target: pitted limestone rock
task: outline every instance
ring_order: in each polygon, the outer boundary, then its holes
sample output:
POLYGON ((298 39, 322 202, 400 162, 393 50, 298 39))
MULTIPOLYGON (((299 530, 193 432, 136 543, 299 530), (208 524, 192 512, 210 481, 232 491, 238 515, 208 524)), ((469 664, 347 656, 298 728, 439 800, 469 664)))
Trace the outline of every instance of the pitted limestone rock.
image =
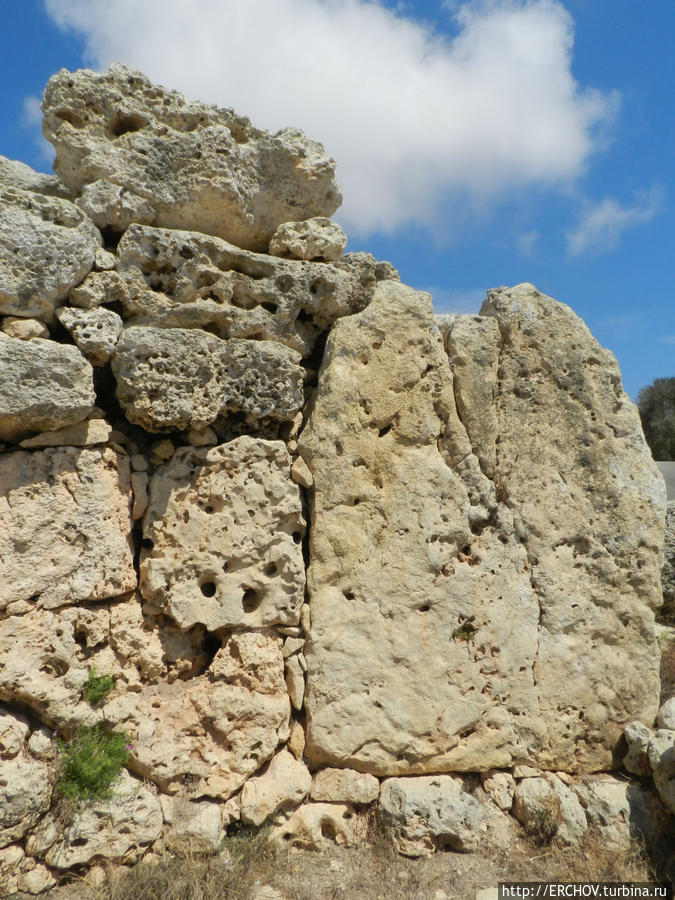
POLYGON ((28 751, 27 741, 30 729, 25 718, 6 711, 0 714, 0 792, 0 848, 4 848, 21 840, 49 808, 51 792, 49 780, 49 768, 47 764, 31 757, 28 751))
POLYGON ((91 221, 70 201, 58 196, 50 196, 0 180, 0 314, 51 320, 55 306, 65 299, 70 289, 84 278, 93 266, 95 253, 101 242, 100 234, 91 221))
POLYGON ((292 419, 303 404, 303 371, 298 353, 278 343, 235 339, 225 341, 205 331, 134 326, 124 329, 112 361, 112 368, 117 384, 117 397, 129 421, 153 432, 171 429, 202 429, 229 412, 242 414, 253 422, 266 417, 280 421, 292 419))
POLYGON ((456 851, 469 852, 477 848, 480 838, 479 829, 485 818, 485 813, 480 803, 465 791, 459 779, 443 775, 417 778, 389 778, 382 783, 379 802, 379 818, 398 852, 411 857, 428 857, 438 849, 451 849, 456 851))
POLYGON ((270 758, 289 735, 290 706, 283 678, 283 662, 280 637, 260 632, 232 633, 217 653, 206 674, 183 681, 144 686, 139 692, 120 694, 104 705, 103 715, 108 722, 123 730, 131 739, 131 768, 153 781, 165 792, 200 799, 207 797, 227 799, 270 758))
POLYGON ((274 756, 266 770, 263 774, 250 778, 243 787, 241 795, 241 820, 245 824, 258 826, 275 814, 292 810, 301 804, 309 792, 312 781, 311 776, 305 765, 296 759, 285 749, 274 756))
POLYGON ((313 763, 352 768, 378 775, 465 770, 506 766, 548 744, 549 734, 541 721, 531 672, 536 652, 538 607, 529 582, 525 555, 509 524, 509 511, 499 505, 493 485, 482 473, 455 411, 452 376, 439 332, 434 324, 430 298, 393 282, 383 282, 367 310, 336 323, 328 341, 318 389, 298 446, 314 477, 308 579, 312 625, 305 649, 307 661, 307 758, 313 763))
POLYGON ((659 613, 659 620, 666 624, 675 625, 675 500, 667 503, 663 555, 663 565, 661 573, 663 596, 663 606, 659 613))
POLYGON ((464 338, 457 382, 452 375, 459 340, 447 356, 427 298, 399 285, 383 282, 367 310, 336 323, 327 343, 317 391, 298 447, 314 479, 308 579, 312 625, 307 646, 307 758, 314 764, 346 766, 379 775, 503 768, 520 763, 569 771, 596 771, 610 765, 625 722, 638 716, 651 720, 657 709, 658 687, 653 608, 658 601, 658 557, 663 511, 662 481, 648 455, 634 408, 620 391, 615 363, 568 309, 526 287, 491 293, 484 310, 498 319, 499 338, 479 319, 474 325, 492 336, 489 354, 466 352, 479 342, 464 338), (456 403, 466 384, 495 376, 494 456, 483 458, 470 441, 486 424, 473 422, 490 401, 456 403), (565 585, 577 584, 572 605, 565 585), (579 567, 590 576, 578 586, 579 567))
POLYGON ((86 418, 93 408, 95 400, 92 369, 77 348, 38 338, 30 341, 18 340, 0 332, 0 369, 2 376, 0 383, 0 440, 14 440, 35 432, 56 429, 77 423, 86 418))
MULTIPOLYGON (((164 227, 192 229, 221 236, 242 247, 265 250, 279 223, 320 215, 331 216, 342 200, 334 178, 334 164, 320 145, 293 129, 286 129, 273 136, 259 130, 234 112, 185 100, 181 95, 153 85, 140 73, 116 64, 106 72, 61 70, 48 81, 42 104, 44 115, 43 132, 56 149, 55 171, 72 192, 79 193, 94 182, 102 192, 101 181, 122 187, 153 209, 155 223, 164 227)), ((105 203, 96 203, 97 221, 102 225, 124 225, 114 203, 108 216, 104 216, 105 203)), ((85 192, 85 206, 92 206, 92 200, 85 192)))
POLYGON ((128 458, 108 448, 85 448, 63 447, 32 452, 21 451, 0 455, 0 610, 25 601, 48 607, 117 596, 134 589, 136 584, 131 537, 131 490, 128 458))
MULTIPOLYGON (((134 226, 125 233, 118 247, 118 277, 124 277, 126 284, 118 295, 130 323, 183 328, 207 328, 224 338, 252 338, 280 342, 306 355, 310 352, 318 334, 329 327, 336 318, 359 311, 369 302, 375 285, 380 280, 397 277, 394 269, 386 263, 379 263, 367 254, 349 254, 336 265, 280 259, 243 250, 222 240, 193 232, 134 226)), ((97 277, 93 274, 85 282, 84 288, 97 277)))
POLYGON ((347 242, 347 236, 339 225, 324 217, 317 217, 299 222, 290 222, 280 225, 270 241, 269 250, 270 255, 287 258, 305 260, 314 260, 326 262, 337 261, 342 254, 347 242))
POLYGON ((495 406, 500 433, 494 481, 512 510, 528 556, 531 581, 541 609, 534 676, 539 694, 556 718, 548 730, 559 735, 568 752, 564 755, 544 754, 540 762, 546 767, 592 771, 611 766, 612 753, 626 723, 634 717, 651 724, 659 707, 659 657, 654 630, 654 612, 660 601, 660 553, 663 541, 665 493, 663 480, 644 440, 638 412, 623 391, 616 359, 594 340, 585 324, 568 308, 525 284, 489 292, 480 314, 496 318, 502 341, 495 406))
POLYGON ((283 442, 260 440, 245 436, 213 448, 180 448, 169 463, 158 470, 151 481, 149 505, 144 517, 141 562, 141 589, 144 597, 175 620, 184 629, 200 622, 211 631, 236 626, 297 625, 304 596, 305 578, 301 542, 305 530, 299 489, 289 478, 291 461, 283 442))
POLYGON ((103 366, 109 361, 113 354, 123 329, 122 319, 113 311, 99 308, 90 310, 62 307, 57 312, 58 319, 71 334, 78 348, 93 366, 103 366))
POLYGON ((124 770, 114 786, 114 796, 111 800, 94 801, 75 810, 70 820, 64 823, 55 812, 44 817, 27 841, 26 848, 28 853, 44 859, 49 866, 62 870, 84 865, 97 857, 120 863, 130 863, 139 859, 160 834, 164 822, 158 798, 149 788, 124 770))

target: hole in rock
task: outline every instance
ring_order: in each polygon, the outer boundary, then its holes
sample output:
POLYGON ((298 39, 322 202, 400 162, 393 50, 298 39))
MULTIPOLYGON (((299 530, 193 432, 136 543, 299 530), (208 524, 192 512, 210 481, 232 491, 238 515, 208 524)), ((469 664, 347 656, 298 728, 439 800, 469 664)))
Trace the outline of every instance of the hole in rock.
POLYGON ((259 592, 252 588, 245 588, 242 600, 242 606, 245 613, 253 613, 260 605, 262 598, 259 593, 259 592))
POLYGON ((154 542, 152 539, 148 538, 143 538, 141 542, 141 546, 142 548, 150 550, 154 548, 154 542))
POLYGON ((271 302, 261 303, 261 307, 266 311, 271 314, 276 314, 278 310, 277 304, 271 302))
POLYGON ((353 591, 350 589, 343 589, 343 595, 346 599, 351 601, 355 599, 355 595, 353 591))
POLYGON ((391 422, 390 424, 382 428, 378 431, 378 435, 379 437, 383 437, 387 435, 391 430, 392 426, 391 422))
POLYGON ((210 598, 215 596, 216 592, 216 584, 212 581, 206 581, 201 584, 200 587, 201 592, 205 597, 210 598))
POLYGON ((270 563, 264 567, 264 574, 269 577, 276 575, 278 571, 278 567, 276 563, 270 563))
POLYGON ((135 114, 131 114, 117 113, 111 120, 109 126, 111 134, 115 137, 119 137, 125 134, 138 131, 146 124, 146 120, 142 116, 135 114))
POLYGON ((107 226, 101 229, 101 232, 103 240, 104 249, 114 253, 115 252, 123 234, 124 233, 109 226, 107 226))
POLYGON ((81 117, 69 109, 62 109, 55 112, 56 117, 68 123, 75 128, 79 129, 83 127, 84 123, 81 117))
POLYGON ((297 531, 293 533, 292 537, 295 544, 299 544, 300 543, 302 539, 302 535, 301 533, 297 531))
POLYGON ((423 613, 429 612, 431 608, 429 604, 425 604, 419 607, 418 608, 418 612, 419 611, 423 613))

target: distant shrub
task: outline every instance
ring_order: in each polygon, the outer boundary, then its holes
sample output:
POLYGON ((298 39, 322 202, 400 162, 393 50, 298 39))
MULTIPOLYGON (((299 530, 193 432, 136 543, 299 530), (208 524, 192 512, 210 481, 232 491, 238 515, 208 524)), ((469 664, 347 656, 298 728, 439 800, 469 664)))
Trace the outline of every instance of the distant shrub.
POLYGON ((638 394, 637 403, 646 440, 651 450, 654 460, 667 461, 675 459, 675 377, 655 379, 651 385, 642 388, 638 394))
POLYGON ((106 696, 114 687, 115 683, 112 676, 106 675, 98 676, 93 668, 89 670, 88 679, 82 690, 82 695, 89 703, 94 708, 99 707, 103 702, 106 696))
POLYGON ((68 742, 56 740, 61 759, 62 768, 55 788, 63 798, 76 802, 89 800, 106 799, 111 796, 111 787, 128 758, 127 740, 124 734, 108 734, 98 726, 90 728, 81 727, 72 741, 68 742))

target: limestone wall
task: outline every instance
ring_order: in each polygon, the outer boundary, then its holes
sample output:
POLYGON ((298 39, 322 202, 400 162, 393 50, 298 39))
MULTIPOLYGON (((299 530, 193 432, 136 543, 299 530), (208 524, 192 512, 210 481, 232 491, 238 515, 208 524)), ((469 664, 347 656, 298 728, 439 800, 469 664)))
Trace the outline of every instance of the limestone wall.
MULTIPOLYGON (((363 810, 380 798, 381 817, 402 853, 431 853, 441 833, 458 850, 470 850, 483 823, 505 822, 511 806, 522 823, 547 791, 568 799, 568 834, 583 833, 598 790, 594 776, 620 765, 625 727, 653 726, 659 703, 659 657, 653 620, 658 607, 666 490, 643 439, 637 412, 621 389, 618 366, 571 310, 526 284, 490 291, 479 316, 433 316, 430 297, 401 284, 393 267, 363 253, 344 253, 346 236, 329 218, 340 201, 332 164, 321 146, 290 129, 270 137, 233 112, 186 102, 120 65, 105 73, 61 71, 50 80, 43 101, 46 134, 57 150, 54 178, 0 158, 0 764, 0 872, 15 889, 42 891, 59 871, 106 858, 125 863, 186 840, 217 848, 231 822, 275 822, 274 836, 318 847, 329 833, 349 845, 365 833, 363 810), (95 726, 126 740, 128 759, 111 798, 75 805, 65 823, 56 785, 65 749, 95 726), (409 832, 411 808, 430 810, 426 832, 409 832), (105 675, 114 686, 92 704, 87 683, 105 675), (481 773, 479 795, 460 773, 481 773)), ((672 809, 672 772, 656 783, 672 809)))

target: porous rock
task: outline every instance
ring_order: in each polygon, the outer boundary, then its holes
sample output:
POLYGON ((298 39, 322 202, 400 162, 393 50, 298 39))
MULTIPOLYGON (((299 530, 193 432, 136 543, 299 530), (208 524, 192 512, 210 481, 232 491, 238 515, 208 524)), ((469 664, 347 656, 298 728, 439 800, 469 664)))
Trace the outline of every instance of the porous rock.
POLYGON ((299 222, 290 222, 280 225, 272 237, 269 246, 270 255, 280 257, 304 260, 337 261, 343 253, 348 239, 340 226, 324 217, 314 217, 314 218, 299 222))
POLYGON ((121 694, 107 702, 103 709, 105 719, 131 737, 132 769, 153 781, 165 792, 195 798, 228 798, 273 755, 279 745, 287 740, 289 732, 290 706, 283 678, 283 661, 280 638, 260 632, 232 633, 216 654, 206 674, 183 681, 144 686, 139 692, 121 694))
POLYGON ((666 624, 675 625, 675 500, 667 502, 663 554, 663 565, 661 573, 661 579, 663 595, 663 605, 658 615, 660 621, 666 624))
POLYGON ((379 782, 375 777, 349 769, 337 769, 328 767, 317 772, 312 781, 311 799, 316 801, 348 803, 355 805, 366 805, 373 802, 378 798, 380 787, 379 782))
POLYGON ((29 318, 21 318, 13 316, 7 316, 2 323, 2 331, 10 337, 25 340, 30 340, 34 338, 40 338, 49 339, 49 331, 45 324, 38 320, 29 318))
POLYGON ((365 841, 367 826, 364 817, 357 815, 351 807, 345 804, 329 803, 310 803, 299 807, 286 822, 272 828, 270 832, 270 840, 300 849, 320 851, 329 847, 333 843, 346 848, 357 846, 365 841))
POLYGON ((516 784, 514 777, 508 772, 492 770, 483 774, 481 777, 483 789, 493 802, 502 810, 510 810, 512 805, 516 784))
POLYGON ((675 696, 667 700, 660 709, 657 718, 657 728, 671 730, 675 731, 675 696))
POLYGON ((72 306, 88 310, 92 310, 109 303, 123 303, 128 297, 128 283, 117 271, 105 270, 91 272, 81 284, 71 290, 69 294, 69 301, 72 306))
POLYGON ((70 201, 59 196, 55 181, 32 172, 26 167, 17 168, 20 164, 0 165, 0 314, 51 320, 55 306, 66 297, 70 288, 77 284, 92 268, 96 250, 101 244, 100 234, 91 221, 70 201))
POLYGON ((519 781, 515 791, 513 807, 513 813, 526 830, 537 839, 545 842, 555 836, 568 845, 577 843, 587 829, 588 823, 582 807, 576 794, 552 773, 547 773, 543 778, 527 778, 519 781))
POLYGON ((29 600, 42 606, 56 606, 86 600, 99 600, 132 591, 136 584, 131 537, 130 505, 131 499, 129 459, 108 448, 85 448, 63 447, 30 452, 18 451, 0 456, 0 572, 0 609, 10 604, 29 600))
POLYGON ((92 368, 76 348, 41 339, 26 341, 16 340, 0 332, 0 365, 3 375, 0 385, 0 440, 13 440, 35 432, 60 428, 84 420, 92 409, 95 401, 92 368))
POLYGON ((17 756, 23 749, 30 732, 30 728, 25 718, 7 711, 0 710, 0 758, 5 759, 11 759, 17 756))
MULTIPOLYGON (((357 311, 366 306, 378 281, 397 277, 394 269, 366 254, 348 254, 337 265, 285 260, 243 250, 217 238, 192 232, 135 226, 126 231, 118 247, 118 270, 114 276, 125 279, 123 288, 110 277, 106 295, 120 300, 130 323, 183 328, 205 328, 224 338, 250 338, 278 341, 306 355, 310 352, 318 335, 337 318, 357 311)), ((97 278, 96 272, 85 281, 83 288, 71 293, 71 303, 86 287, 97 278)))
MULTIPOLYGON (((142 74, 116 64, 104 73, 62 70, 49 80, 43 98, 43 132, 56 148, 55 172, 75 194, 96 182, 109 182, 136 196, 123 212, 132 217, 139 197, 148 201, 141 209, 145 219, 152 207, 156 224, 171 228, 187 228, 221 236, 242 247, 265 250, 279 223, 320 215, 331 216, 342 199, 334 178, 334 164, 320 145, 291 128, 272 136, 258 129, 232 111, 186 101, 181 95, 152 85, 142 74)), ((105 202, 96 205, 98 224, 120 227, 124 223, 114 202, 107 216, 105 202)), ((93 205, 89 190, 85 206, 93 205)))
POLYGON ((122 319, 113 311, 99 308, 90 310, 64 307, 57 311, 57 318, 71 334, 78 348, 94 367, 105 365, 113 355, 123 327, 122 319))
POLYGON ((143 547, 140 564, 142 594, 186 629, 200 622, 211 631, 234 626, 259 627, 275 624, 296 625, 304 596, 304 566, 301 543, 304 527, 299 489, 289 479, 290 457, 281 441, 265 441, 245 436, 210 449, 183 447, 151 479, 149 504, 143 522, 143 547))
POLYGON ((258 826, 277 813, 294 809, 303 801, 309 792, 312 781, 311 775, 304 764, 296 759, 286 750, 281 750, 271 761, 263 774, 250 778, 245 784, 241 793, 241 819, 243 823, 258 826))
POLYGON ((644 840, 649 844, 658 839, 659 835, 667 826, 667 813, 654 791, 649 785, 606 774, 588 775, 571 786, 578 796, 589 824, 596 828, 604 841, 620 850, 628 850, 634 840, 644 840))
POLYGON ((229 412, 241 413, 253 421, 267 417, 278 420, 291 420, 303 403, 303 370, 299 364, 300 355, 279 343, 234 339, 225 341, 211 334, 197 330, 139 327, 125 328, 112 361, 112 368, 117 384, 117 397, 129 421, 153 432, 170 429, 202 429, 229 412))
POLYGON ((39 449, 47 447, 83 447, 106 443, 110 439, 112 428, 104 419, 92 418, 74 425, 53 431, 42 432, 19 442, 19 446, 23 449, 39 449))
MULTIPOLYGON (((494 468, 470 441, 481 429, 469 418, 487 406, 490 391, 475 405, 461 394, 466 385, 495 376, 495 353, 477 354, 467 336, 473 316, 446 353, 427 298, 392 282, 382 282, 367 310, 336 323, 327 343, 319 384, 298 446, 314 477, 308 578, 312 623, 307 647, 307 757, 315 764, 349 766, 379 775, 502 768, 520 763, 568 771, 595 771, 609 765, 626 721, 655 716, 659 694, 653 608, 658 604, 658 556, 664 503, 663 485, 644 442, 635 409, 621 392, 616 364, 569 309, 525 286, 491 293, 483 312, 495 316, 499 329, 499 373, 494 390, 494 468), (461 377, 453 380, 454 356, 462 339, 461 377), (576 586, 572 605, 564 586, 573 580, 576 586), (580 568, 590 574, 579 586, 580 568)), ((479 335, 496 334, 477 320, 479 335)))
POLYGON ((44 859, 49 866, 62 870, 86 864, 96 859, 104 859, 120 863, 131 863, 140 858, 149 845, 153 843, 162 831, 163 818, 159 802, 155 794, 139 780, 123 771, 113 787, 114 795, 110 800, 93 801, 75 810, 70 820, 64 823, 55 812, 45 816, 29 837, 26 846, 26 852, 44 859))
POLYGON ((173 853, 205 853, 217 851, 224 836, 224 831, 221 813, 221 804, 210 801, 191 801, 183 797, 172 797, 160 794, 160 802, 165 824, 169 826, 164 832, 163 839, 165 848, 173 853))
POLYGON ((411 778, 389 778, 382 783, 379 801, 379 819, 398 852, 404 855, 415 857, 428 857, 438 849, 451 849, 456 851, 469 852, 477 847, 480 839, 479 830, 485 816, 482 805, 463 790, 460 781, 446 775, 411 778))
POLYGON ((0 792, 0 849, 22 840, 28 831, 35 825, 50 806, 51 792, 49 776, 49 767, 43 762, 31 758, 23 752, 11 759, 0 759, 0 784, 3 788, 0 792))

